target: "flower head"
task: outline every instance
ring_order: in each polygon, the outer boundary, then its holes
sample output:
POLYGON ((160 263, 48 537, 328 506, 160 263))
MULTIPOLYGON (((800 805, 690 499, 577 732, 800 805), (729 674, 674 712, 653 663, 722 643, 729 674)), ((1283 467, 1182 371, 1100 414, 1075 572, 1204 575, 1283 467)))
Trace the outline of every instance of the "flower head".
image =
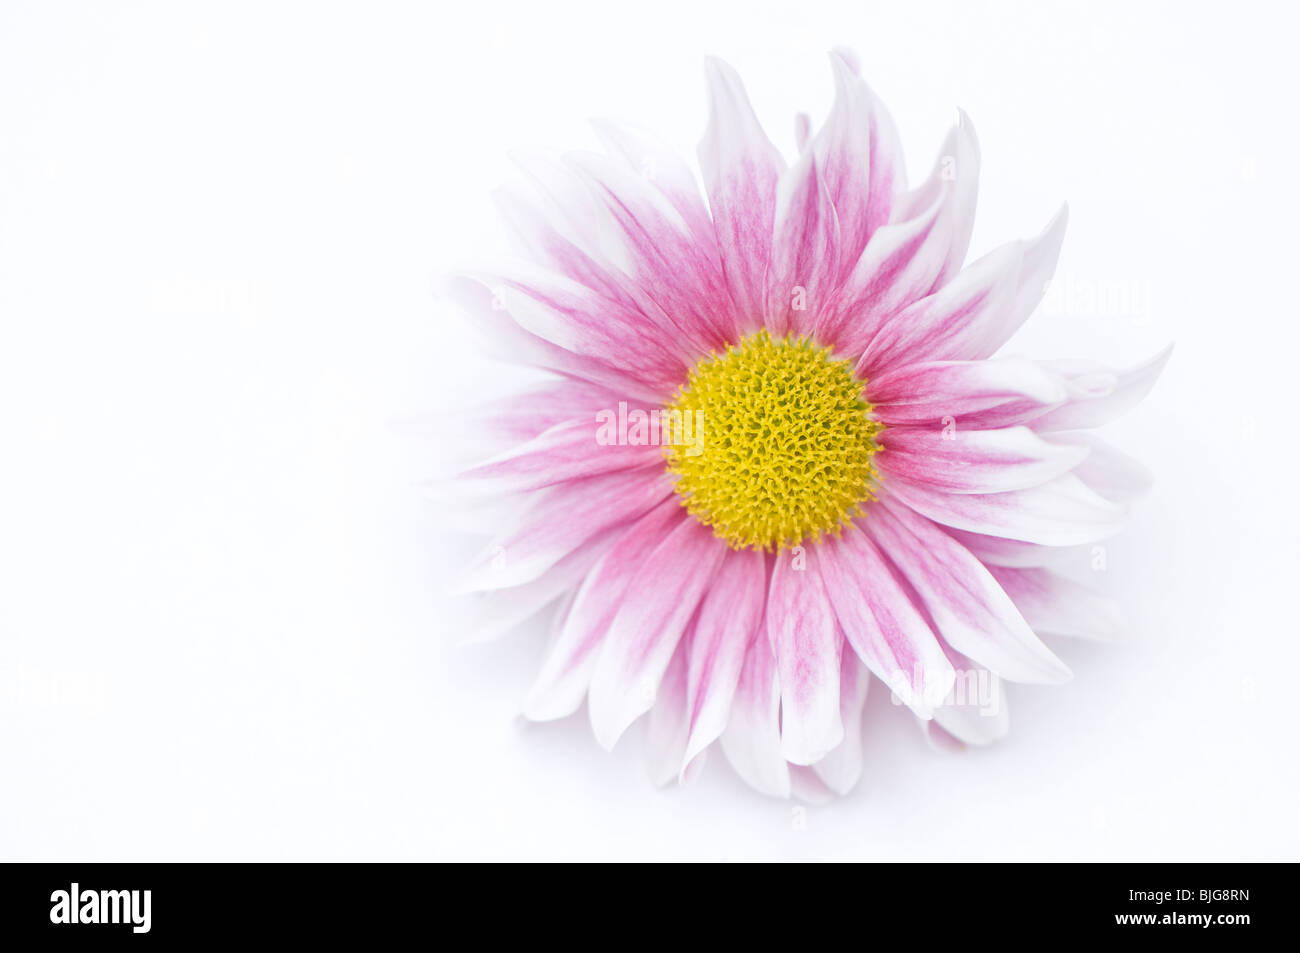
POLYGON ((1126 503, 1146 482, 1142 468, 1086 432, 1142 399, 1168 354, 1133 369, 995 356, 1037 305, 1054 270, 1066 223, 1063 211, 1034 239, 1012 242, 966 265, 980 153, 965 115, 948 136, 931 177, 908 190, 893 125, 846 52, 831 55, 837 93, 830 117, 789 166, 765 136, 732 69, 709 62, 710 121, 699 153, 705 196, 689 166, 639 130, 599 123, 609 155, 576 154, 530 165, 539 195, 502 192, 501 205, 522 241, 526 260, 489 276, 456 279, 451 290, 514 361, 550 372, 554 381, 494 408, 490 426, 504 447, 464 477, 524 502, 523 514, 469 570, 469 586, 487 590, 511 622, 554 605, 553 643, 525 709, 535 719, 561 718, 587 703, 596 738, 608 747, 645 714, 655 777, 666 780, 696 771, 715 741, 741 776, 767 794, 847 792, 860 775, 863 706, 872 676, 886 683, 938 742, 988 743, 1007 728, 998 680, 1057 683, 1070 675, 1039 635, 1106 635, 1117 623, 1109 601, 1048 568, 1062 548, 1094 543, 1121 528, 1126 503))

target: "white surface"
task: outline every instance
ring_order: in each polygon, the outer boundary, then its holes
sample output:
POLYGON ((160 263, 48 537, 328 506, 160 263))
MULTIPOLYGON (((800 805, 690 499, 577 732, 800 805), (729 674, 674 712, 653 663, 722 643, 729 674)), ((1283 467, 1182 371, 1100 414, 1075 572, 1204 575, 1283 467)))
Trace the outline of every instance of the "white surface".
POLYGON ((1300 859, 1295 728, 1297 539, 1297 170, 1295 14, 1282 4, 703 3, 597 3, 87 5, 6 3, 0 13, 0 487, 0 855, 7 859, 439 858, 1300 859), (949 756, 929 750, 904 713, 875 691, 866 733, 868 774, 855 794, 828 807, 799 809, 749 793, 717 756, 696 786, 662 792, 649 785, 634 737, 608 756, 592 740, 584 717, 533 727, 515 717, 541 649, 536 632, 466 649, 465 613, 441 589, 469 552, 415 487, 430 452, 389 425, 406 414, 465 406, 499 387, 431 287, 437 273, 503 247, 489 191, 510 176, 510 147, 592 148, 585 116, 615 115, 653 127, 692 156, 705 120, 701 58, 712 51, 738 67, 771 134, 789 152, 796 109, 823 116, 832 94, 825 49, 850 44, 899 123, 914 180, 928 167, 957 105, 971 113, 985 155, 974 253, 1039 230, 1062 199, 1073 209, 1061 270, 1075 285, 1128 288, 1130 303, 1091 314, 1083 298, 1036 317, 1014 350, 1131 362, 1176 339, 1175 357, 1149 402, 1109 432, 1150 464, 1159 485, 1109 551, 1103 585, 1126 602, 1138 630, 1126 646, 1056 644, 1077 675, 1065 688, 1012 690, 1012 735, 997 749, 949 756))

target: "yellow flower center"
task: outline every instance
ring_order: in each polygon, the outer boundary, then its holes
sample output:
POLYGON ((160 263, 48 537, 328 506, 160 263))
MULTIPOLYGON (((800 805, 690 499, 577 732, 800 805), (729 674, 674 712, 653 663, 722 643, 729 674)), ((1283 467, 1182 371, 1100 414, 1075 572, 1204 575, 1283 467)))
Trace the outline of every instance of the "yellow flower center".
POLYGON ((671 446, 666 452, 668 471, 677 477, 675 488, 690 513, 731 547, 774 551, 841 530, 870 498, 878 476, 872 464, 881 425, 870 417, 871 406, 862 398, 863 381, 853 375, 851 362, 831 360, 831 351, 803 338, 774 339, 764 330, 698 362, 667 412, 674 416, 688 412, 698 439, 692 444, 671 446))

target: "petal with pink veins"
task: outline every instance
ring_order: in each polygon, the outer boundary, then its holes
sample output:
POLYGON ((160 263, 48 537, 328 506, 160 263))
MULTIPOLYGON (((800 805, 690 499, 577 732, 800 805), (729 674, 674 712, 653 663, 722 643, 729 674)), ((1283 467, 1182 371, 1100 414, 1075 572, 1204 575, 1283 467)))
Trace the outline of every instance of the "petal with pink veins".
POLYGON ((877 334, 908 306, 930 294, 939 284, 951 250, 960 200, 959 180, 944 182, 929 204, 912 216, 877 227, 863 252, 846 276, 833 301, 821 312, 813 329, 815 338, 832 346, 837 354, 857 358, 877 334))
POLYGON ((899 698, 923 718, 930 716, 932 705, 947 695, 953 680, 953 670, 931 626, 893 574, 885 558, 859 526, 870 514, 844 529, 839 537, 826 540, 819 550, 821 572, 834 610, 847 640, 867 668, 889 686, 899 698))
POLYGON ((598 743, 610 750, 629 725, 652 706, 661 678, 682 635, 687 628, 727 549, 708 528, 683 513, 683 519, 638 565, 620 598, 620 605, 604 637, 591 682, 588 703, 589 715, 598 743))
POLYGON ((736 313, 747 331, 760 328, 766 299, 767 275, 771 264, 777 185, 786 164, 772 144, 755 116, 740 79, 731 67, 712 57, 706 62, 711 114, 706 132, 699 148, 699 159, 719 246, 726 281, 736 313))
POLYGON ((692 519, 684 514, 678 500, 674 497, 664 500, 630 526, 587 576, 580 587, 526 700, 524 715, 533 720, 548 720, 568 716, 579 707, 587 691, 601 644, 622 603, 622 599, 636 571, 677 525, 692 519))
POLYGON ((1010 680, 1056 684, 1069 679, 1070 671, 1039 639, 986 567, 972 554, 928 520, 892 500, 876 500, 862 524, 875 543, 910 584, 946 644, 1010 680))
POLYGON ((728 550, 709 590, 702 600, 691 638, 687 675, 689 738, 685 751, 683 769, 704 749, 721 735, 727 724, 746 654, 752 642, 762 631, 767 584, 765 561, 762 552, 728 550))
POLYGON ((950 425, 971 430, 984 430, 1024 423, 1065 402, 1071 394, 1061 378, 1031 361, 1016 357, 977 361, 939 361, 899 366, 866 380, 864 396, 873 406, 872 416, 884 424, 897 426, 950 425))
POLYGON ((609 474, 561 483, 538 494, 509 528, 498 534, 470 564, 457 588, 464 592, 505 588, 529 583, 603 530, 636 520, 657 504, 673 496, 672 484, 659 465, 629 472, 609 474), (601 501, 601 505, 591 505, 593 500, 601 501))
POLYGON ((730 313, 730 302, 715 244, 700 245, 676 207, 650 181, 611 157, 592 153, 572 153, 565 158, 595 195, 601 232, 629 249, 628 281, 634 283, 643 297, 654 302, 658 313, 665 315, 676 333, 673 339, 688 343, 696 354, 723 347, 736 331, 730 313))
POLYGON ((985 359, 997 351, 1023 323, 1041 299, 1055 267, 1064 235, 1067 217, 1064 208, 1037 239, 1002 246, 962 270, 953 280, 931 295, 907 307, 896 319, 885 324, 871 341, 858 364, 858 375, 868 378, 894 367, 924 361, 985 359))
POLYGON ((836 89, 831 113, 813 141, 813 151, 838 219, 841 250, 840 263, 846 277, 858 260, 875 230, 889 221, 894 193, 902 180, 902 166, 892 122, 884 108, 857 74, 843 52, 835 51, 830 56, 836 89))
POLYGON ((1050 546, 1065 546, 1096 542, 1118 533, 1123 527, 1127 511, 1124 507, 1103 499, 1072 474, 1067 473, 1044 484, 1026 489, 987 494, 953 494, 901 480, 892 481, 888 492, 911 509, 945 526, 976 533, 1050 546))
POLYGON ((907 427, 886 429, 878 438, 882 450, 874 459, 883 479, 897 479, 952 493, 993 493, 1024 489, 1039 485, 1074 469, 1088 456, 1089 447, 1051 442, 1040 437, 1031 429, 1021 426, 993 430, 939 429, 907 427))
POLYGON ((654 445, 604 444, 598 441, 598 422, 595 413, 590 419, 565 421, 549 428, 533 439, 463 473, 462 478, 479 484, 485 492, 526 492, 577 479, 653 466, 663 460, 662 447, 654 445))
POLYGON ((830 195, 821 179, 812 151, 805 151, 796 164, 785 172, 778 183, 772 257, 765 322, 768 331, 778 339, 791 330, 804 334, 815 326, 817 314, 825 307, 837 284, 839 256, 839 228, 830 195))
POLYGON ((1038 633, 1107 641, 1120 639, 1126 631, 1126 623, 1118 604, 1111 598, 1069 578, 1045 569, 1019 569, 991 566, 990 571, 1017 606, 1030 626, 1038 633))

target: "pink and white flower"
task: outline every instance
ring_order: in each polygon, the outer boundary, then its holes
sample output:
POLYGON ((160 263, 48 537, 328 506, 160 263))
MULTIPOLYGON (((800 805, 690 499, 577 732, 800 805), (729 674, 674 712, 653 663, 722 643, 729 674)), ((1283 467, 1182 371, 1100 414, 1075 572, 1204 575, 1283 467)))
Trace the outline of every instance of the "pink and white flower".
POLYGON ((468 586, 490 592, 498 618, 512 623, 553 606, 553 644, 524 708, 529 718, 554 720, 587 705, 597 741, 609 748, 644 714, 654 776, 662 782, 697 771, 715 742, 744 780, 767 794, 815 796, 849 791, 862 773, 862 713, 872 675, 898 694, 937 742, 987 744, 1006 731, 1005 709, 990 717, 964 688, 997 692, 998 681, 1061 682, 1070 673, 1039 635, 1106 636, 1117 624, 1109 600, 1049 568, 1062 548, 1094 543, 1120 530, 1128 503, 1147 483, 1142 468, 1086 431, 1135 405, 1151 387, 1169 351, 1133 369, 996 356, 1037 305, 1055 268, 1067 220, 1063 209, 1035 238, 1013 242, 965 265, 974 212, 980 151, 965 115, 948 135, 931 177, 909 190, 893 124, 848 53, 831 54, 837 94, 829 118, 814 136, 802 120, 798 156, 788 165, 763 132, 737 75, 721 61, 708 62, 710 120, 699 153, 704 195, 690 167, 638 129, 598 123, 608 155, 580 154, 528 165, 538 194, 501 193, 502 206, 528 258, 492 274, 453 279, 452 294, 511 360, 549 372, 553 381, 495 406, 484 421, 501 450, 463 476, 475 486, 519 501, 519 515, 470 568, 468 586))

